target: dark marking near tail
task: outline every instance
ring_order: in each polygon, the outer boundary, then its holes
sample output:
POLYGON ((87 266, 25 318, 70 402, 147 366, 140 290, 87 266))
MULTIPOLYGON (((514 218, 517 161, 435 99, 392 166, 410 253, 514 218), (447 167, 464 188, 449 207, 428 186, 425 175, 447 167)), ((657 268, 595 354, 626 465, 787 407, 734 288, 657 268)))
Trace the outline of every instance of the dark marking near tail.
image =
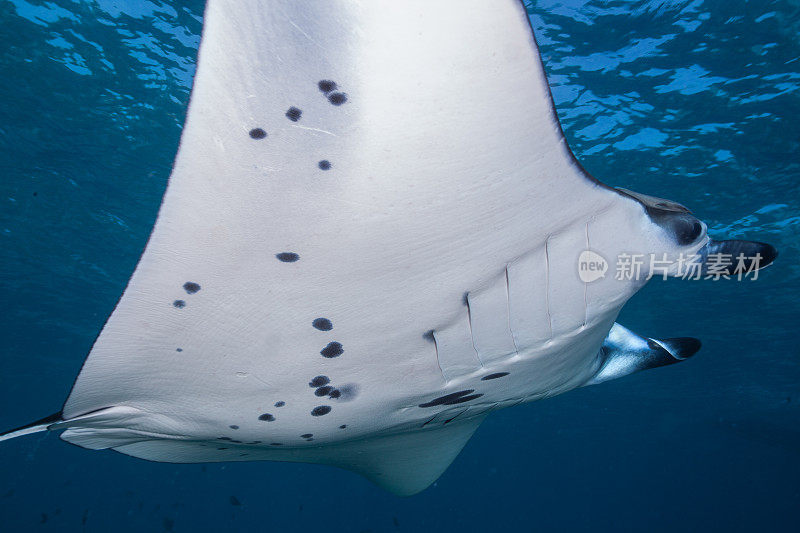
POLYGON ((476 393, 478 394, 474 394, 462 397, 447 404, 448 405, 453 405, 461 403, 463 403, 476 399, 484 395, 481 393, 476 393))
POLYGON ((426 331, 422 336, 423 338, 431 342, 435 342, 434 331, 433 329, 426 331))
POLYGON ((349 401, 354 399, 358 394, 358 385, 354 383, 350 383, 337 388, 340 394, 341 401, 349 401))
POLYGON ((436 419, 438 415, 435 415, 429 419, 425 422, 423 423, 421 427, 425 427, 426 426, 430 423, 432 422, 436 419))
POLYGON ((424 408, 442 405, 454 405, 475 399, 482 396, 484 394, 471 394, 475 391, 472 388, 467 390, 461 391, 449 394, 419 405, 419 407, 424 408))
POLYGON ((483 381, 496 379, 504 377, 510 374, 508 373, 510 372, 500 372, 496 373, 490 374, 481 378, 483 381))
POLYGON ((456 418, 462 414, 467 410, 465 408, 465 410, 460 412, 452 417, 448 419, 443 422, 443 425, 445 425, 452 421, 456 418))

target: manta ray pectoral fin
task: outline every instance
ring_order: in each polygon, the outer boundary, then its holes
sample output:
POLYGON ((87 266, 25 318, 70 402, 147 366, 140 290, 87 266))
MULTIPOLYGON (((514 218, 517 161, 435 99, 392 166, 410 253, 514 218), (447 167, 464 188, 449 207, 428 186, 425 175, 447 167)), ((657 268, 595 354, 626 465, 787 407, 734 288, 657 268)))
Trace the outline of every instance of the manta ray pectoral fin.
POLYGON ((429 430, 418 431, 375 438, 332 446, 330 450, 320 449, 320 453, 325 454, 317 462, 335 465, 358 473, 385 489, 397 495, 408 496, 418 493, 433 483, 448 467, 460 452, 485 417, 484 415, 429 430))
POLYGON ((338 467, 360 474, 381 487, 397 495, 410 496, 423 490, 435 481, 449 466, 487 415, 483 414, 446 425, 427 428, 423 430, 377 436, 323 445, 280 449, 226 448, 224 456, 203 442, 169 439, 149 439, 116 446, 113 450, 138 458, 160 462, 184 463, 263 460, 316 463, 338 467))
POLYGON ((3 441, 30 434, 49 430, 55 424, 62 421, 61 411, 41 419, 11 430, 6 432, 0 433, 0 441, 3 441))
POLYGON ((701 348, 700 340, 691 337, 675 338, 660 340, 645 338, 638 335, 620 325, 615 323, 603 344, 600 353, 603 362, 598 372, 584 385, 591 385, 618 378, 638 371, 673 364, 684 360, 695 354, 701 348))

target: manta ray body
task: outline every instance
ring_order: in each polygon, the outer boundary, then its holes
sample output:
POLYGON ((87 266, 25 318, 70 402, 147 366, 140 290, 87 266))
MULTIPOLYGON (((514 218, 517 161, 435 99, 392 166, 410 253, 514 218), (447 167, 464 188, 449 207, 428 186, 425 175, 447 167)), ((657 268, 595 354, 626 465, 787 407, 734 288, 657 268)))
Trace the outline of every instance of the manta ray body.
POLYGON ((124 294, 96 340, 63 408, 55 415, 4 434, 0 440, 44 430, 64 430, 60 438, 88 449, 110 449, 147 460, 175 462, 278 460, 322 463, 354 470, 398 494, 413 494, 430 485, 447 467, 489 412, 687 358, 700 348, 695 338, 645 339, 615 323, 616 314, 652 273, 645 263, 641 276, 618 280, 612 271, 588 282, 580 277, 581 253, 612 264, 619 255, 657 255, 669 274, 675 274, 680 256, 739 251, 762 254, 761 267, 775 258, 774 248, 761 243, 709 240, 705 225, 678 203, 607 187, 588 174, 572 156, 559 124, 525 6, 514 0, 370 1, 208 0, 192 96, 177 158, 153 232, 124 294))

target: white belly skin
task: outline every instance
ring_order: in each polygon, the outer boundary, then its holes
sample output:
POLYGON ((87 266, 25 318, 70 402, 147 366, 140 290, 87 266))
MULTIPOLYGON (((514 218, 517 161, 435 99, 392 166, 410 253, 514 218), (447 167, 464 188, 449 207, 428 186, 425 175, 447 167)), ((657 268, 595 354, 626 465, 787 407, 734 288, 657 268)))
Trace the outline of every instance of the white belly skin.
MULTIPOLYGON (((485 285, 472 288, 453 282, 445 313, 436 312, 433 302, 440 294, 435 288, 445 286, 445 273, 417 297, 423 302, 413 320, 400 321, 395 307, 367 314, 361 308, 349 309, 350 315, 326 313, 334 328, 323 332, 310 327, 314 317, 310 312, 295 344, 284 331, 270 337, 273 345, 247 346, 241 338, 261 326, 231 308, 215 310, 233 331, 222 335, 219 322, 212 331, 207 322, 190 330, 200 338, 173 340, 160 353, 176 362, 216 348, 222 356, 197 368, 176 366, 174 375, 152 375, 164 384, 146 396, 116 403, 158 416, 139 418, 137 428, 149 433, 212 441, 222 436, 244 442, 278 442, 285 446, 312 446, 382 433, 392 433, 479 415, 494 409, 558 394, 582 385, 598 370, 597 353, 625 300, 636 291, 641 282, 615 281, 612 274, 590 285, 578 278, 577 257, 587 246, 587 228, 614 223, 614 211, 606 212, 554 234, 540 246, 506 263, 495 261, 500 270, 485 285), (338 328, 349 320, 369 324, 369 330, 386 333, 372 338, 338 334, 338 328), (330 342, 340 342, 344 353, 331 359, 318 353, 330 342), (315 394, 321 387, 341 392, 339 398, 315 394), (315 408, 330 405, 331 411, 321 416, 308 416, 315 408), (446 403, 436 404, 435 399, 463 392, 446 403), (324 376, 328 381, 309 386, 316 376, 324 376), (285 350, 293 355, 288 360, 278 356, 285 350), (313 434, 313 441, 301 436, 313 434)), ((136 342, 165 343, 165 337, 149 338, 137 335, 136 342)), ((194 295, 189 295, 180 316, 189 315, 194 295)), ((589 242, 587 247, 595 250, 604 243, 589 242)))

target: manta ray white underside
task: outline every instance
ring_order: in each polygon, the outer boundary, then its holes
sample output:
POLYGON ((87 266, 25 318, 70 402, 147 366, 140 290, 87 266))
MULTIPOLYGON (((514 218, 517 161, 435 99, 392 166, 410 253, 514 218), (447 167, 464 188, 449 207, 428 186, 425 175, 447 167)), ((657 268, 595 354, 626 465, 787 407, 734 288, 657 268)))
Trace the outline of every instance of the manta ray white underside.
POLYGON ((619 281, 610 275, 587 284, 578 277, 578 256, 586 249, 610 259, 621 253, 664 254, 667 259, 734 244, 709 243, 704 226, 678 204, 608 188, 587 174, 573 158, 560 129, 526 10, 519 0, 369 1, 209 0, 189 111, 174 169, 151 238, 122 298, 97 339, 61 413, 4 435, 0 440, 44 429, 64 429, 62 439, 87 448, 107 448, 150 460, 178 462, 272 460, 319 462, 352 469, 399 494, 419 492, 441 475, 489 411, 689 357, 700 345, 691 339, 648 340, 613 324, 619 310, 645 279, 619 281))

